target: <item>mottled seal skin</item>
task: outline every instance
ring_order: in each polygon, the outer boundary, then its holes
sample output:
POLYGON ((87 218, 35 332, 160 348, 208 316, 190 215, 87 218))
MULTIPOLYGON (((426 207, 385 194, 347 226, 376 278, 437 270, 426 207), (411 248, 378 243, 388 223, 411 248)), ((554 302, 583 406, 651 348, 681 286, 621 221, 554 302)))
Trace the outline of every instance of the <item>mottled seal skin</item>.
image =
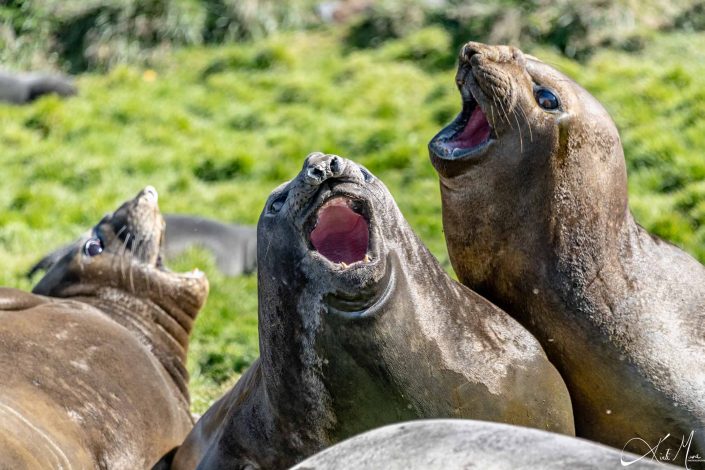
POLYGON ((670 438, 659 446, 659 453, 673 455, 694 430, 691 453, 705 454, 705 297, 705 268, 688 254, 648 233, 635 222, 628 208, 625 161, 617 128, 600 103, 571 79, 515 48, 468 43, 461 52, 457 80, 464 103, 462 114, 429 143, 431 159, 440 177, 444 230, 452 264, 460 281, 509 312, 536 335, 567 383, 574 405, 577 435, 638 453, 670 434, 670 438), (478 144, 484 127, 475 120, 476 135, 462 130, 479 105, 491 128, 488 138, 478 144), (458 148, 458 141, 476 142, 475 148, 458 148))
MULTIPOLYGON (((252 226, 231 224, 195 216, 176 214, 164 214, 166 225, 163 253, 166 260, 175 258, 188 249, 195 246, 203 248, 211 252, 220 271, 229 276, 249 274, 256 270, 256 228, 252 226)), ((47 270, 73 248, 75 242, 63 246, 46 255, 29 269, 26 276, 31 279, 38 271, 47 270)))
POLYGON ((344 441, 313 456, 296 465, 292 470, 418 470, 435 469, 558 470, 572 469, 591 470, 622 469, 625 462, 632 469, 646 470, 651 469, 673 470, 680 467, 659 463, 650 458, 624 452, 585 440, 528 428, 504 424, 470 420, 421 420, 390 425, 367 432, 344 441))
POLYGON ((187 387, 188 377, 184 364, 189 333, 195 317, 206 298, 209 284, 201 272, 179 275, 160 268, 159 255, 164 223, 158 210, 156 190, 149 187, 96 225, 91 234, 53 266, 31 294, 14 289, 0 289, 0 368, 3 377, 0 393, 0 468, 73 468, 130 469, 147 468, 182 441, 192 427, 187 387))
POLYGON ((175 455, 172 469, 284 468, 340 440, 384 424, 425 417, 466 417, 519 424, 571 434, 574 430, 570 400, 564 384, 535 339, 504 312, 449 277, 407 224, 385 186, 364 168, 339 156, 311 153, 298 177, 272 192, 258 223, 258 272, 260 357, 233 389, 208 410, 175 455), (321 221, 321 211, 336 201, 365 219, 369 237, 366 254, 350 264, 334 263, 313 248, 312 231, 321 221))
POLYGON ((46 94, 56 94, 63 97, 75 95, 77 91, 71 79, 65 76, 57 74, 41 73, 14 73, 7 71, 0 71, 0 101, 16 104, 22 104, 30 102, 46 94))

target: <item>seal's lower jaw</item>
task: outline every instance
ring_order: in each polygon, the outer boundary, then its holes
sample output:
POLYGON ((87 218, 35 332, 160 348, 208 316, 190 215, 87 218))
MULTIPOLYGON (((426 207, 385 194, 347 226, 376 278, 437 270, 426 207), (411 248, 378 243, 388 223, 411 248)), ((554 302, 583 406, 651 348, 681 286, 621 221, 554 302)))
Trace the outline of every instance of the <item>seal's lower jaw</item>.
POLYGON ((471 93, 464 93, 463 109, 459 115, 447 126, 438 133, 429 143, 429 149, 432 159, 439 159, 444 161, 477 159, 484 154, 494 141, 494 132, 483 110, 471 93))
POLYGON ((370 245, 370 233, 369 210, 365 202, 344 196, 336 196, 325 202, 316 212, 315 226, 311 231, 309 237, 310 244, 316 252, 331 263, 339 264, 346 268, 357 263, 366 263, 371 260, 368 252, 370 245))
POLYGON ((380 261, 383 265, 384 275, 380 280, 367 288, 353 294, 344 294, 339 292, 335 294, 330 294, 326 296, 325 301, 329 313, 351 320, 377 317, 381 314, 385 306, 393 296, 396 286, 397 281, 398 259, 393 254, 389 254, 385 259, 380 261))

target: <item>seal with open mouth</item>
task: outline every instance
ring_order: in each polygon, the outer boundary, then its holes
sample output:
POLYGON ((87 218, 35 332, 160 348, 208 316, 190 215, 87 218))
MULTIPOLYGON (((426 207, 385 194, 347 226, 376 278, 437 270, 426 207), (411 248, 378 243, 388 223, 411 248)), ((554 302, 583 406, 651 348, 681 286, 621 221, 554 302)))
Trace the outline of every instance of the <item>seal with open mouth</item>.
POLYGON ((457 80, 464 106, 457 119, 437 135, 429 144, 432 163, 439 173, 443 207, 443 224, 452 265, 462 282, 505 309, 536 335, 568 384, 575 409, 577 435, 602 442, 639 453, 671 434, 659 448, 673 456, 694 430, 691 451, 705 453, 705 268, 684 252, 648 233, 635 222, 628 208, 626 170, 618 130, 601 104, 579 85, 551 67, 511 47, 468 43, 461 52, 457 80))
POLYGON ((158 208, 156 190, 149 186, 95 226, 90 235, 85 237, 47 272, 31 294, 14 289, 0 289, 0 431, 0 468, 147 468, 182 441, 193 425, 189 411, 188 378, 185 363, 188 338, 195 317, 205 300, 208 289, 207 279, 198 271, 185 274, 171 273, 161 266, 160 252, 164 223, 158 208))
POLYGON ((574 432, 571 406, 566 387, 534 338, 507 314, 450 278, 410 228, 384 185, 365 168, 338 156, 316 153, 309 155, 298 177, 272 192, 258 223, 258 256, 260 357, 233 389, 207 411, 176 454, 171 468, 285 468, 337 441, 384 424, 425 417, 466 417, 519 424, 570 434, 574 432))

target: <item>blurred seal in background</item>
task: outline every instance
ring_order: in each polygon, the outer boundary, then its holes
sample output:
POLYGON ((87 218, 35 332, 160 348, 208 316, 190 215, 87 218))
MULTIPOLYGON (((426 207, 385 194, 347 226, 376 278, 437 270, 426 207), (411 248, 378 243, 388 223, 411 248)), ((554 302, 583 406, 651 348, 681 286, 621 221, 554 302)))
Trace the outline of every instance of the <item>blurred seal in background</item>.
POLYGON ((15 73, 5 70, 0 70, 0 101, 18 104, 23 104, 33 101, 41 96, 48 94, 55 94, 64 97, 76 95, 77 90, 71 78, 60 74, 41 73, 37 72, 29 73, 15 73))

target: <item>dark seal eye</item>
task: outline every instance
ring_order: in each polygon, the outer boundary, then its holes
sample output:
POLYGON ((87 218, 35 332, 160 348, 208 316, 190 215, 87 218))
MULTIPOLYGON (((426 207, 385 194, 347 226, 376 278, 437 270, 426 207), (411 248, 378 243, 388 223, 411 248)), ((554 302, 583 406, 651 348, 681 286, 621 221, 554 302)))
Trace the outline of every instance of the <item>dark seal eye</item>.
POLYGON ((283 193, 273 200, 270 205, 269 210, 270 212, 275 213, 279 212, 283 206, 286 200, 288 194, 287 193, 283 193))
POLYGON ((555 110, 559 108, 560 104, 558 97, 551 91, 545 88, 538 88, 535 93, 535 98, 540 107, 546 110, 555 110))
POLYGON ((98 255, 103 252, 103 246, 102 242, 98 239, 93 238, 88 240, 85 244, 83 248, 84 253, 86 256, 93 257, 98 255))

